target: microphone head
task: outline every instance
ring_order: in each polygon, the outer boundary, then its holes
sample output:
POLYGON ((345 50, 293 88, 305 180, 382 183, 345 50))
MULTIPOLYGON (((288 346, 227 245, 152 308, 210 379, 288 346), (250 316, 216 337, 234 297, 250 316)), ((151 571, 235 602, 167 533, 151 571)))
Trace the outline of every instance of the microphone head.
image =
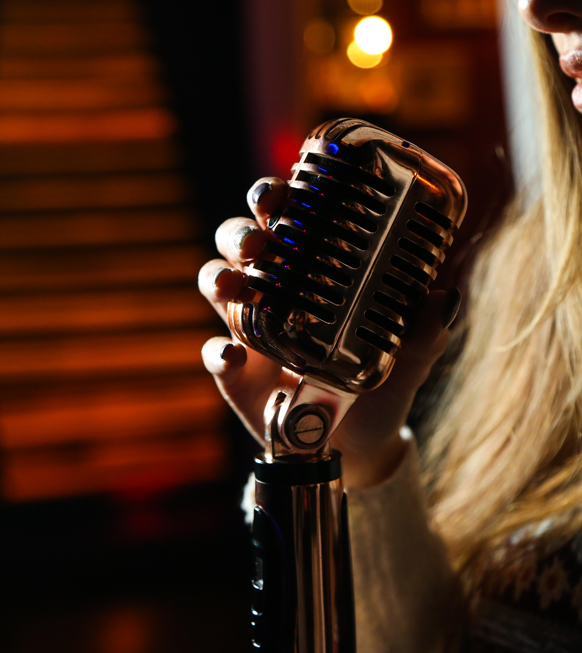
POLYGON ((294 166, 287 205, 269 220, 270 237, 257 261, 247 269, 247 285, 256 292, 252 302, 229 304, 229 321, 232 331, 242 342, 298 374, 306 375, 345 391, 359 393, 375 388, 388 377, 403 336, 414 317, 416 307, 427 291, 465 214, 467 202, 464 184, 455 172, 419 148, 386 131, 363 121, 348 118, 326 122, 308 136, 300 152, 300 162, 294 166))

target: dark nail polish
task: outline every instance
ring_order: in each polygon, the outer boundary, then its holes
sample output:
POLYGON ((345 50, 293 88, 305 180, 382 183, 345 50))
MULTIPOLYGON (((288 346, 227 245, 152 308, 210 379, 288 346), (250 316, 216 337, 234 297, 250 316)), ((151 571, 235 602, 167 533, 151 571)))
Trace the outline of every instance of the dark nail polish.
POLYGON ((250 226, 244 226, 237 231, 234 238, 235 242, 235 246, 241 251, 243 250, 244 244, 248 237, 258 232, 259 230, 258 228, 254 228, 250 226))
POLYGON ((461 303, 461 294, 458 288, 454 287, 447 292, 447 296, 444 305, 442 317, 443 328, 449 328, 457 316, 461 303))
POLYGON ((267 224, 268 229, 272 230, 276 226, 280 219, 282 214, 282 210, 278 210, 269 217, 267 224))
POLYGON ((220 353, 220 357, 222 360, 226 360, 226 354, 227 350, 234 347, 234 343, 227 343, 221 348, 220 353))
POLYGON ((259 203, 261 199, 264 194, 271 191, 271 184, 268 182, 264 182, 255 188, 252 194, 252 200, 255 205, 259 203))
POLYGON ((215 287, 219 284, 218 283, 219 278, 225 274, 234 272, 233 271, 233 270, 229 268, 219 268, 214 274, 213 279, 213 283, 215 287))

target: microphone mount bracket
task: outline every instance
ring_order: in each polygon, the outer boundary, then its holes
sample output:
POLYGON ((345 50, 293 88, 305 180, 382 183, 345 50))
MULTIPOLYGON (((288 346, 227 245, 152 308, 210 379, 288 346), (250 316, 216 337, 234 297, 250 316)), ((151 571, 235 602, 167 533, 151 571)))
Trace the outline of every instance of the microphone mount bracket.
POLYGON ((325 384, 313 377, 299 375, 287 369, 283 369, 276 388, 272 393, 264 411, 265 435, 265 461, 269 462, 298 455, 305 461, 315 461, 328 457, 331 453, 329 439, 358 396, 356 393, 343 391, 325 384))

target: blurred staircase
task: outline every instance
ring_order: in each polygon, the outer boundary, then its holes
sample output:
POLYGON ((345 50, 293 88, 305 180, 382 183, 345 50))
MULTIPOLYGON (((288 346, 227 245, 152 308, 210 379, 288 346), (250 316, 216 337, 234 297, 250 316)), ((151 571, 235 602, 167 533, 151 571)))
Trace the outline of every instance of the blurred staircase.
POLYGON ((5 500, 18 501, 153 488, 221 479, 228 466, 228 446, 221 429, 224 418, 223 401, 201 366, 200 347, 211 334, 214 316, 195 288, 197 270, 206 256, 199 244, 199 222, 190 207, 190 195, 173 137, 175 126, 137 4, 128 0, 4 0, 0 7, 0 429, 2 495, 5 500))

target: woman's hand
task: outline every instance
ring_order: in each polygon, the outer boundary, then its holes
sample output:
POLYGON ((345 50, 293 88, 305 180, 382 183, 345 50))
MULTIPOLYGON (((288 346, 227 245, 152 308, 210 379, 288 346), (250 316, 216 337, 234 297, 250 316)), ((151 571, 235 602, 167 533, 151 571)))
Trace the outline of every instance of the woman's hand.
MULTIPOLYGON (((449 291, 432 291, 423 301, 414 325, 406 335, 391 375, 380 388, 359 397, 332 437, 333 445, 342 451, 346 486, 367 487, 380 482, 389 476, 401 459, 407 444, 399 436, 400 427, 404 424, 416 391, 426 379, 433 364, 444 351, 448 342, 448 327, 458 311, 461 296, 456 288, 449 291)), ((216 232, 217 249, 224 258, 211 261, 201 268, 199 279, 200 289, 226 322, 226 308, 229 301, 250 299, 246 294, 244 268, 258 256, 264 244, 266 224, 270 215, 284 203, 289 189, 285 182, 272 178, 265 178, 258 181, 249 191, 247 199, 256 219, 236 218, 225 221, 216 232)), ((264 430, 263 412, 269 397, 278 380, 281 370, 278 364, 237 342, 223 337, 216 337, 205 343, 202 352, 204 363, 215 379, 220 391, 251 433, 260 441, 264 430)))

